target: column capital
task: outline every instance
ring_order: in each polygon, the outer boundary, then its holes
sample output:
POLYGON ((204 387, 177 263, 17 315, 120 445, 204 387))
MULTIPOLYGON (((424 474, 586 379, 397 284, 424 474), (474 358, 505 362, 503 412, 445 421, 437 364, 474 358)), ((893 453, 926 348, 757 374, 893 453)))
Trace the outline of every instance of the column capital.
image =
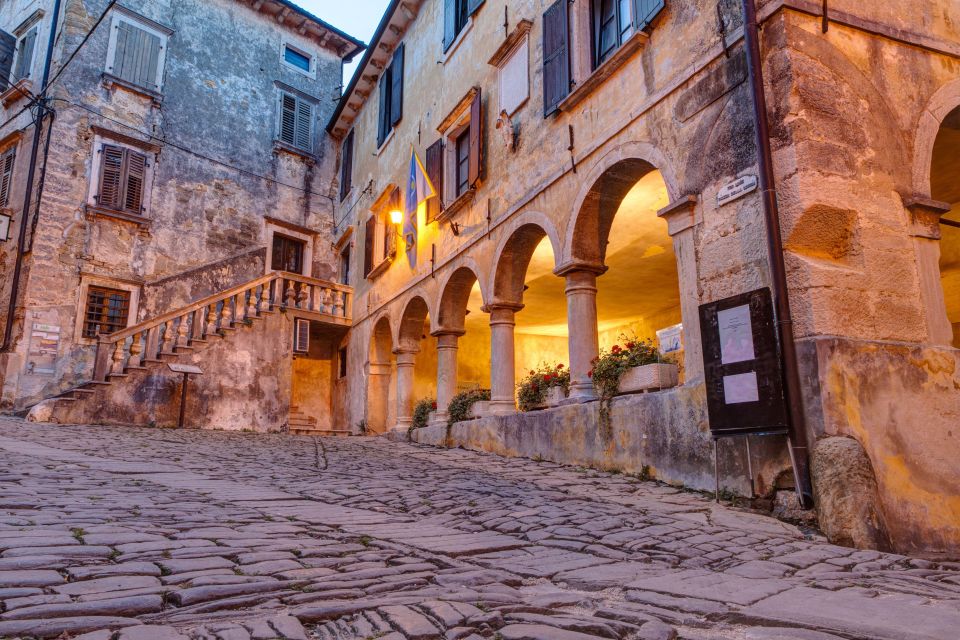
POLYGON ((521 303, 517 303, 502 301, 494 301, 481 307, 482 312, 490 314, 496 311, 508 310, 515 312, 522 310, 525 306, 521 303))
POLYGON ((447 336, 459 337, 465 335, 465 329, 460 329, 440 328, 430 333, 431 336, 438 338, 438 339, 442 337, 447 336))
POLYGON ((396 355, 396 364, 398 367, 405 366, 414 366, 415 360, 418 350, 402 349, 397 349, 392 352, 396 355))
POLYGON ((596 263, 583 260, 570 260, 556 267, 552 273, 560 277, 565 277, 573 273, 580 272, 586 272, 597 276, 601 275, 607 271, 608 267, 601 263, 596 263))
POLYGON ((391 372, 391 364, 387 363, 381 363, 367 362, 365 366, 367 374, 372 376, 389 375, 391 372))
POLYGON ((438 339, 436 347, 439 350, 447 350, 451 349, 456 350, 458 345, 458 340, 460 336, 464 335, 464 331, 457 332, 449 331, 441 331, 430 334, 438 339))
POLYGON ((940 218, 951 210, 951 204, 919 196, 902 197, 904 206, 910 214, 910 225, 909 232, 911 236, 937 240, 941 239, 940 218))
POLYGON ((668 232, 670 236, 674 236, 696 225, 697 221, 695 215, 698 199, 696 195, 688 194, 681 197, 658 211, 657 215, 666 221, 668 225, 668 232))

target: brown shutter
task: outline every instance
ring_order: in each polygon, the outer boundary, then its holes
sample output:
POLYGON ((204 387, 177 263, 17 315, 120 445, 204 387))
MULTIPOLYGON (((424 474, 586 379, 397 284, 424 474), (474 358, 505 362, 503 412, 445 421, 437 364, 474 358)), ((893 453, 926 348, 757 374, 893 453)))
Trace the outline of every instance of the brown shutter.
POLYGON ((364 277, 368 277, 374 266, 374 249, 376 241, 376 216, 370 216, 366 222, 365 233, 365 248, 364 263, 364 277))
POLYGON ((436 197, 427 200, 426 219, 427 223, 433 221, 440 213, 443 209, 443 203, 442 199, 443 191, 443 139, 435 141, 426 151, 425 166, 426 173, 429 179, 436 192, 436 197))
POLYGON ((349 192, 352 186, 352 165, 354 141, 354 130, 351 128, 344 141, 341 159, 340 201, 342 202, 349 192))
POLYGON ((544 115, 548 116, 556 111, 560 102, 570 93, 570 77, 568 43, 568 0, 557 0, 543 15, 543 36, 542 40, 543 60, 544 115))
POLYGON ((101 164, 100 184, 97 202, 100 207, 117 210, 121 205, 121 200, 123 165, 123 149, 109 145, 104 145, 101 150, 102 155, 101 164))
POLYGON ((143 198, 147 161, 146 156, 132 151, 126 151, 126 169, 124 199, 124 209, 129 212, 140 215, 143 209, 143 198))
POLYGON ((296 318, 294 330, 294 352, 304 354, 309 353, 310 323, 309 319, 296 318))
POLYGON ((0 160, 0 188, 0 207, 6 208, 9 204, 10 189, 15 157, 15 147, 4 153, 0 160))
POLYGON ((482 118, 481 93, 479 89, 474 97, 470 107, 469 141, 468 180, 469 186, 474 186, 480 177, 482 157, 482 129, 483 125, 482 118))

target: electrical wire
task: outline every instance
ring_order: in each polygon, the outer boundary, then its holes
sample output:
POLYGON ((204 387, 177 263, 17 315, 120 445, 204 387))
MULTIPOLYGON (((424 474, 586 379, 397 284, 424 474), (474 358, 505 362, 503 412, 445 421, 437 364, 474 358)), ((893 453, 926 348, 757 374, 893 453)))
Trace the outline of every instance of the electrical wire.
POLYGON ((58 79, 77 54, 83 47, 106 17, 109 12, 116 4, 118 0, 111 0, 108 4, 97 20, 78 45, 73 51, 67 59, 60 67, 52 79, 42 89, 38 97, 45 95, 48 90, 58 79))

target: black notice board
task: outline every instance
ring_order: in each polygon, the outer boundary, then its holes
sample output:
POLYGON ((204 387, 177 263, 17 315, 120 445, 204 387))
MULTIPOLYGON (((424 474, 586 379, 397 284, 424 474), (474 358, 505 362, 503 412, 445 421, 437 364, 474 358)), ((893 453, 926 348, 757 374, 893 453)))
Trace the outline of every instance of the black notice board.
POLYGON ((699 306, 699 310, 710 428, 714 437, 764 433, 786 432, 788 423, 772 298, 768 287, 699 306))

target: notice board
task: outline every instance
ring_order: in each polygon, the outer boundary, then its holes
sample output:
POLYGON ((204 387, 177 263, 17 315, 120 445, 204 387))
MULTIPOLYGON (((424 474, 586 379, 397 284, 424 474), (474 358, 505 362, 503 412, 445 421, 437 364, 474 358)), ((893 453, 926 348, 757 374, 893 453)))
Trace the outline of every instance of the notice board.
POLYGON ((767 433, 786 432, 788 423, 772 298, 768 287, 702 305, 699 309, 709 421, 714 437, 767 433))

